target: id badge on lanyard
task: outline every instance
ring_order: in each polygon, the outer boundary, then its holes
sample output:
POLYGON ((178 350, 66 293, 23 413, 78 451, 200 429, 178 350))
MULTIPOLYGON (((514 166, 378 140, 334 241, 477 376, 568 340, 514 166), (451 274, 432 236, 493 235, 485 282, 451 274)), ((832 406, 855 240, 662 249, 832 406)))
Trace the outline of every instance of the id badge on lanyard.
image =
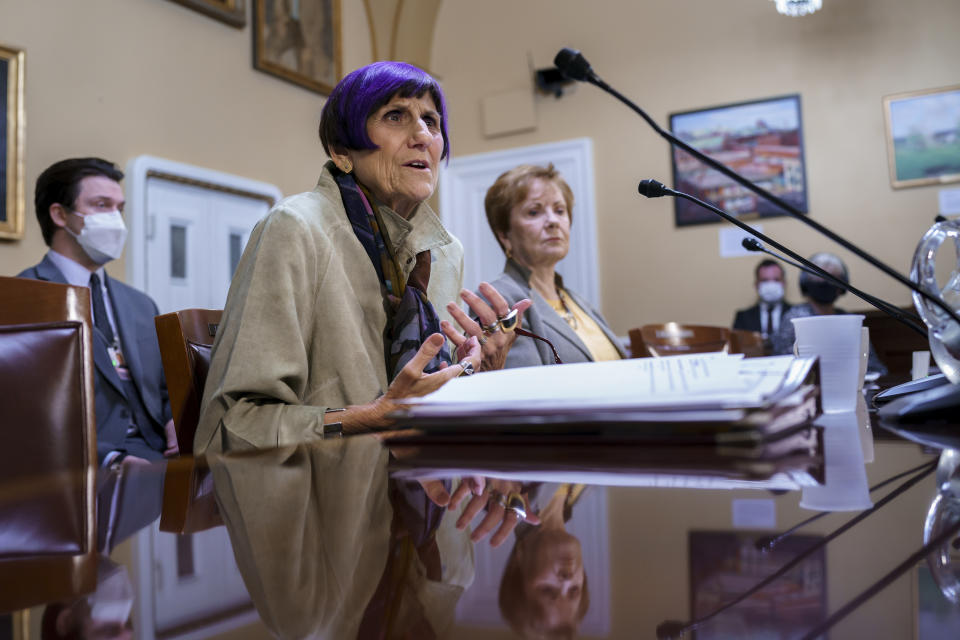
POLYGON ((130 374, 118 342, 115 341, 115 343, 107 348, 112 363, 117 373, 121 380, 130 380, 130 374))

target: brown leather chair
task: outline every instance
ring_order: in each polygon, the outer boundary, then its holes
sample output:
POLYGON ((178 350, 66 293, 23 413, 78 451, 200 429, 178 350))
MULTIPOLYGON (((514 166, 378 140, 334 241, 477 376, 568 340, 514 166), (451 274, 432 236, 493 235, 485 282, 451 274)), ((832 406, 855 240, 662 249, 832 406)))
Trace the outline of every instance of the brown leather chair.
POLYGON ((200 531, 223 524, 214 499, 209 472, 202 460, 196 460, 190 455, 199 418, 204 386, 209 368, 212 346, 222 314, 221 310, 190 309, 157 316, 155 320, 162 360, 178 442, 182 455, 180 459, 169 461, 164 482, 164 495, 160 526, 161 531, 177 533, 188 533, 200 531))
POLYGON ((727 352, 730 330, 724 327, 719 327, 699 325, 686 325, 673 322, 662 324, 650 324, 630 331, 632 347, 634 331, 638 331, 641 341, 650 356, 662 356, 723 351, 727 352))
POLYGON ((760 332, 732 329, 730 331, 728 352, 732 354, 744 354, 745 357, 758 357, 767 355, 765 344, 762 334, 760 332))
POLYGON ((17 610, 47 602, 68 600, 92 591, 96 585, 96 525, 95 478, 97 469, 91 319, 88 289, 26 279, 0 277, 0 389, 4 398, 0 405, 0 612, 17 610))

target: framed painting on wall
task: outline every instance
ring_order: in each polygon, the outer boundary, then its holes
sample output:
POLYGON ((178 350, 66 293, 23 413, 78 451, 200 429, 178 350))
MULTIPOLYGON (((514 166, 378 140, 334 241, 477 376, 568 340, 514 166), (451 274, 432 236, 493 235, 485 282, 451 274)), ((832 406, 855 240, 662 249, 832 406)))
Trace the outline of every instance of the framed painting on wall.
POLYGON ((227 24, 239 28, 246 27, 246 0, 172 0, 175 2, 205 14, 227 24))
MULTIPOLYGON (((731 531, 690 531, 688 537, 692 620, 708 614, 741 595, 821 540, 819 536, 793 535, 783 539, 771 551, 760 550, 755 542, 770 532, 731 531)), ((744 629, 750 629, 751 637, 762 637, 771 640, 785 640, 798 637, 798 632, 809 629, 827 617, 826 550, 822 547, 773 583, 751 595, 736 606, 706 621, 693 632, 694 640, 720 640, 741 637, 744 629)))
MULTIPOLYGON (((670 114, 670 128, 675 136, 805 213, 808 211, 800 95, 790 95, 670 114)), ((710 168, 682 149, 674 148, 672 158, 674 188, 708 202, 739 218, 744 219, 785 215, 780 207, 758 196, 717 171, 710 168)), ((675 198, 675 225, 682 226, 718 222, 721 218, 689 201, 675 198)))
POLYGON ((960 181, 960 85, 891 95, 883 98, 891 187, 898 188, 954 182, 960 181))
POLYGON ((298 85, 327 96, 340 78, 341 64, 340 0, 254 0, 254 67, 298 85))
POLYGON ((22 239, 24 225, 24 136, 25 120, 23 94, 24 96, 24 65, 25 55, 23 51, 5 47, 0 44, 0 239, 22 239))

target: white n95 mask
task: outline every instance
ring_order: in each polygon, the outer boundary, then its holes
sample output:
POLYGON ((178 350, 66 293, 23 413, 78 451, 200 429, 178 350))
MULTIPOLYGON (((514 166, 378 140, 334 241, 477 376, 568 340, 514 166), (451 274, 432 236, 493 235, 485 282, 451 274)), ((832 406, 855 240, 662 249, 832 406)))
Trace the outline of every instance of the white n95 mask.
POLYGON ((83 215, 84 226, 80 234, 76 234, 68 228, 64 227, 68 233, 76 239, 83 250, 94 262, 101 265, 118 258, 122 253, 127 235, 127 231, 122 216, 118 210, 107 212, 83 215))
POLYGON ((783 299, 784 295, 784 288, 782 282, 769 280, 760 282, 758 286, 758 294, 761 300, 769 304, 775 303, 783 299))

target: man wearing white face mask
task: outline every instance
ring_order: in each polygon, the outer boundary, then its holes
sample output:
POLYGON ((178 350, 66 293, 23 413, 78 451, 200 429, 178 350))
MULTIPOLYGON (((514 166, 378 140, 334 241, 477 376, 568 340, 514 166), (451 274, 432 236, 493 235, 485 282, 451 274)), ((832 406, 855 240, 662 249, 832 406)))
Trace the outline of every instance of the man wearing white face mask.
POLYGON ((178 450, 153 318, 158 312, 155 303, 145 294, 109 277, 102 266, 121 255, 126 237, 126 230, 122 216, 124 193, 119 183, 124 174, 110 162, 97 158, 75 158, 58 162, 46 169, 37 180, 35 195, 36 214, 46 243, 50 249, 40 263, 20 273, 19 277, 90 287, 94 326, 95 410, 97 421, 98 459, 101 465, 144 463, 177 454, 178 450))
POLYGON ((757 303, 748 308, 737 311, 733 324, 734 329, 760 332, 768 343, 770 339, 778 331, 784 312, 792 306, 784 300, 784 284, 785 274, 781 266, 775 260, 767 259, 760 262, 755 270, 755 286, 758 297, 757 303))

